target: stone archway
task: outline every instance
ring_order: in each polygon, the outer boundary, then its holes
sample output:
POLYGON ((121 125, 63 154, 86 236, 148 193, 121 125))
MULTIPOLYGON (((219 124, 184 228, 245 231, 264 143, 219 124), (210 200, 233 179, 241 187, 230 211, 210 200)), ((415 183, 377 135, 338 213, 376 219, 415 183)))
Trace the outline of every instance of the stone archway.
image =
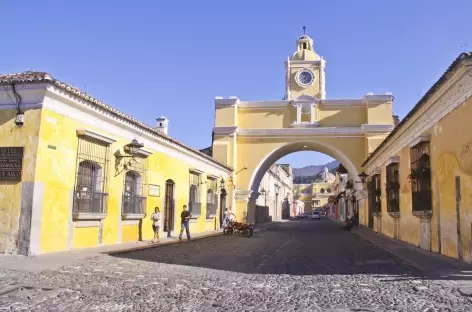
MULTIPOLYGON (((261 179, 268 166, 285 155, 296 151, 309 150, 321 152, 331 156, 341 162, 347 169, 351 180, 358 180, 357 174, 362 171, 361 165, 370 153, 374 151, 394 128, 394 119, 392 115, 392 107, 393 97, 391 93, 377 94, 369 93, 358 98, 344 99, 326 99, 325 61, 313 48, 312 39, 304 35, 297 40, 297 51, 285 61, 285 95, 283 100, 251 101, 243 101, 234 96, 227 98, 215 97, 215 119, 213 134, 212 156, 221 162, 233 168, 232 186, 229 190, 233 208, 235 205, 237 218, 251 220, 251 211, 247 210, 249 202, 254 200, 261 179)), ((356 188, 362 187, 360 183, 354 183, 356 188)))
MULTIPOLYGON (((356 182, 360 182, 358 175, 359 171, 356 166, 343 151, 329 144, 314 140, 303 140, 289 143, 281 144, 281 146, 271 151, 253 168, 247 168, 247 170, 252 171, 252 174, 249 183, 248 198, 246 212, 247 210, 247 221, 253 222, 255 218, 256 202, 260 195, 259 190, 260 184, 264 175, 269 168, 273 164, 283 157, 289 154, 301 151, 309 151, 320 152, 330 156, 336 159, 345 167, 349 174, 349 178, 356 182)), ((362 190, 362 183, 354 183, 354 188, 357 190, 362 190)))

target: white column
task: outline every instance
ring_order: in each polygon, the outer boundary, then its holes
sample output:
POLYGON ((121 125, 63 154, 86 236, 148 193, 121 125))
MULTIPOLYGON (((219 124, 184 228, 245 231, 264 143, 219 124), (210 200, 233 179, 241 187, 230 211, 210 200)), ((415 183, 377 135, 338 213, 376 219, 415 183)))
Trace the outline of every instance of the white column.
POLYGON ((298 105, 296 107, 297 112, 296 123, 299 124, 301 123, 301 107, 302 106, 298 105))
POLYGON ((316 111, 315 108, 316 108, 315 104, 311 104, 310 107, 310 121, 312 124, 315 123, 316 120, 315 115, 316 111))
POLYGON ((291 95, 290 88, 290 60, 291 59, 287 58, 286 63, 286 93, 285 100, 290 100, 291 95))
POLYGON ((320 62, 320 91, 321 99, 325 99, 326 97, 325 77, 325 71, 326 61, 322 58, 320 62))

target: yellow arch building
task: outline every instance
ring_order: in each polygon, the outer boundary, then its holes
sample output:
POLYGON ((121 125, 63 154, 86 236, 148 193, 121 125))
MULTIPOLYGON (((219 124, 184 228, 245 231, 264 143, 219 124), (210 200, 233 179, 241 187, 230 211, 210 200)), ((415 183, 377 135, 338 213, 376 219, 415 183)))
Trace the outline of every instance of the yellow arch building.
MULTIPOLYGON (((215 111, 214 136, 212 150, 214 159, 235 169, 232 179, 234 191, 233 205, 238 218, 253 222, 255 214, 255 203, 259 195, 259 185, 264 174, 273 163, 284 156, 293 152, 309 150, 324 153, 340 161, 348 171, 350 179, 359 182, 358 174, 362 171, 361 164, 376 148, 394 128, 394 118, 392 114, 393 97, 390 93, 378 95, 370 93, 356 99, 327 99, 325 88, 325 60, 315 52, 312 38, 304 34, 296 42, 296 51, 285 61, 286 89, 284 100, 244 101, 236 97, 225 98, 215 97, 215 111)), ((362 183, 354 183, 356 189, 362 189, 362 183)))

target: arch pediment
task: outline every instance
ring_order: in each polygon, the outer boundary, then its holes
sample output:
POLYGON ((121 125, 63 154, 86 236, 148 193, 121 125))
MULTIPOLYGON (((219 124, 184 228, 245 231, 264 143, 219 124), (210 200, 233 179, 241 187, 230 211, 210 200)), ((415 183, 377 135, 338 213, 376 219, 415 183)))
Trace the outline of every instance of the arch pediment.
POLYGON ((315 97, 308 95, 302 95, 293 100, 292 104, 296 105, 299 104, 318 104, 320 100, 315 97))

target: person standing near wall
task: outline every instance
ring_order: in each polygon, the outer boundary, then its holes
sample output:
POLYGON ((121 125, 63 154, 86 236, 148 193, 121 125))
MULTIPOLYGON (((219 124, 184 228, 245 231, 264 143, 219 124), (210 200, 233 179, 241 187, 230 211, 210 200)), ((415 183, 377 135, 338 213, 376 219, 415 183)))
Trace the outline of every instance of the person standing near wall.
POLYGON ((179 240, 182 240, 182 237, 184 229, 185 229, 187 237, 190 241, 191 235, 190 237, 189 222, 191 216, 190 212, 188 210, 186 205, 184 205, 183 208, 183 210, 181 214, 181 229, 179 237, 179 240))
POLYGON ((155 212, 151 215, 151 219, 153 222, 152 226, 154 233, 154 238, 153 242, 155 242, 159 243, 160 241, 159 237, 160 225, 160 211, 159 207, 155 207, 155 212))

